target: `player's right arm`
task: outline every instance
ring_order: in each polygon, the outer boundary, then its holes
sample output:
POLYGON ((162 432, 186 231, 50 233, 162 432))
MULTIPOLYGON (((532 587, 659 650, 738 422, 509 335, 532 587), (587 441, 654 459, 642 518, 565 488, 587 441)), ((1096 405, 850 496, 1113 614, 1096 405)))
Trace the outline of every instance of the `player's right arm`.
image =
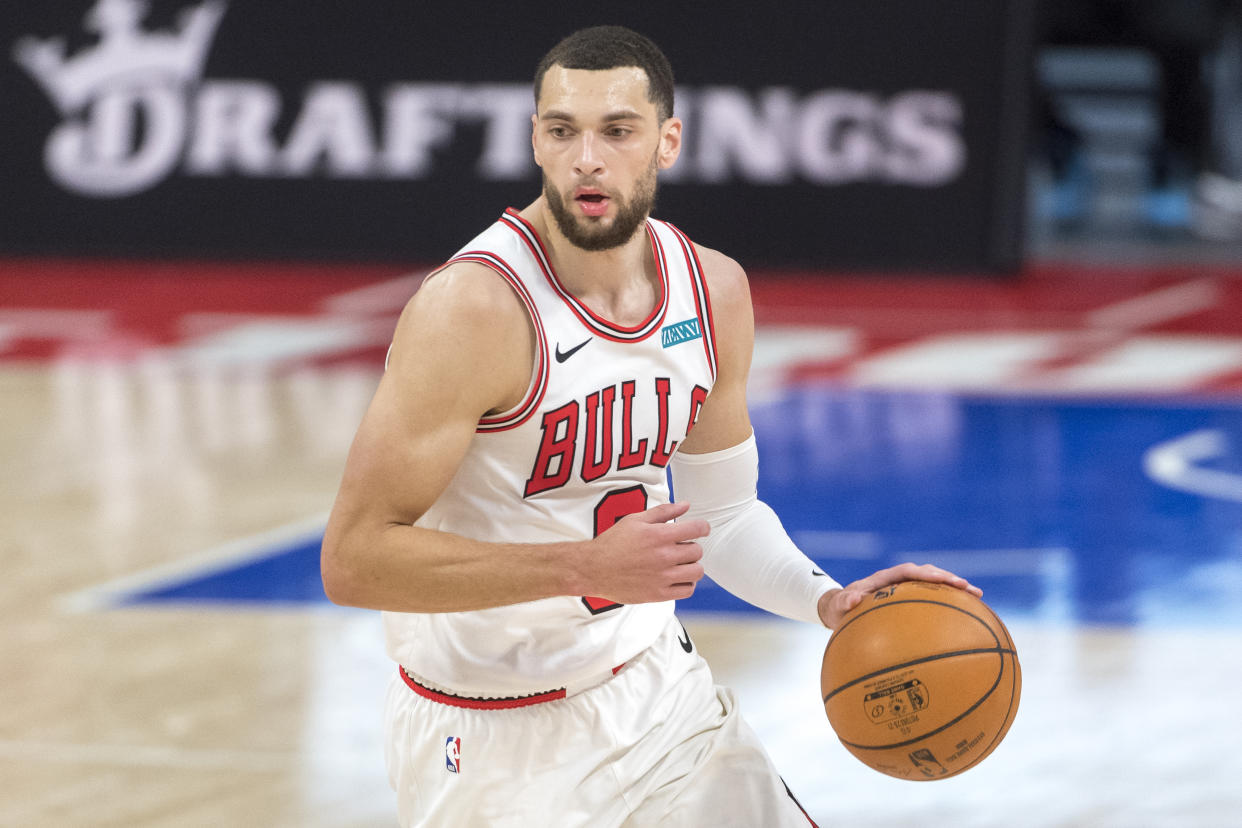
POLYGON ((705 522, 668 523, 686 509, 669 503, 625 518, 597 538, 574 542, 538 544, 489 543, 413 525, 448 485, 470 445, 480 417, 509 409, 523 398, 530 380, 535 338, 529 315, 510 287, 496 274, 479 264, 458 263, 430 278, 409 302, 397 325, 387 367, 353 442, 322 545, 321 570, 326 594, 335 603, 377 609, 416 612, 446 612, 487 608, 560 595, 594 595, 626 604, 687 597, 702 574, 700 548, 691 540, 707 533, 705 522))

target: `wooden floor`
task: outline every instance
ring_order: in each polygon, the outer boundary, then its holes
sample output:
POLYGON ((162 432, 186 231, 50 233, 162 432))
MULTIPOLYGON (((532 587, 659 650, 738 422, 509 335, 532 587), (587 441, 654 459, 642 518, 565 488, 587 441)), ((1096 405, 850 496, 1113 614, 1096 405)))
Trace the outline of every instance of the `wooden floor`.
MULTIPOLYGON (((115 359, 80 353, 72 358, 0 361, 0 623, 0 826, 390 826, 396 821, 382 763, 378 709, 389 673, 376 614, 313 604, 145 604, 117 607, 105 600, 127 585, 227 559, 240 541, 320 525, 333 497, 350 437, 378 377, 374 363, 198 371, 156 359, 115 359)), ((1062 618, 1017 618, 1011 625, 1026 674, 1021 709, 1009 736, 988 761, 958 778, 928 784, 894 781, 862 767, 833 739, 819 701, 818 670, 827 632, 756 615, 698 613, 684 621, 721 680, 739 691, 744 713, 764 739, 791 787, 821 825, 1215 827, 1242 825, 1241 630, 1235 625, 1083 626, 1062 618)), ((1239 548, 1218 575, 1241 601, 1239 548)))
MULTIPOLYGON (((203 379, 145 375, 139 366, 96 365, 0 369, 4 425, 0 433, 0 508, 5 525, 0 558, 7 576, 0 585, 4 635, 0 642, 0 663, 7 665, 0 698, 0 825, 392 825, 393 804, 379 753, 377 707, 388 671, 382 660, 378 619, 370 613, 327 610, 151 609, 90 610, 73 604, 76 590, 173 563, 181 565, 229 541, 322 513, 330 506, 353 427, 376 379, 374 372, 312 389, 350 396, 349 426, 326 415, 300 424, 295 410, 308 392, 305 375, 266 380, 232 378, 204 391, 203 379), (246 406, 272 421, 218 434, 202 427, 203 400, 218 393, 220 406, 235 413, 246 406)), ((228 415, 217 425, 224 430, 242 420, 228 415)))

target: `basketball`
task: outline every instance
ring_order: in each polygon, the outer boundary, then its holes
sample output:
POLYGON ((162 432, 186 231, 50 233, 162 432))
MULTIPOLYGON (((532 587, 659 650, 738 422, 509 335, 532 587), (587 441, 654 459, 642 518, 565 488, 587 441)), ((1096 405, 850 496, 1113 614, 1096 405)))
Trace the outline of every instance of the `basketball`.
POLYGON ((1003 622, 984 602, 963 590, 940 584, 907 580, 869 595, 846 616, 830 638, 822 660, 821 689, 828 721, 846 749, 869 767, 896 778, 924 781, 948 778, 977 765, 999 745, 1015 718, 1021 691, 1021 671, 1014 644, 1003 622))

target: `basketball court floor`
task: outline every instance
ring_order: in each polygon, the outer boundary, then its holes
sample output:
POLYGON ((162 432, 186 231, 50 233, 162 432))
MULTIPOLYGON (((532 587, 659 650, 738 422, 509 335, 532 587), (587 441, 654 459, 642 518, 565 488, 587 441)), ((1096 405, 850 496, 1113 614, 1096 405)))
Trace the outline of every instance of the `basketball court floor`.
MULTIPOLYGON (((761 492, 806 551, 843 582, 904 559, 937 562, 974 580, 1011 629, 1025 673, 1021 707, 1008 737, 981 766, 935 783, 894 780, 863 767, 834 740, 821 707, 818 672, 828 632, 752 612, 708 583, 681 610, 686 626, 768 746, 788 783, 820 825, 1214 827, 1242 825, 1242 265, 1230 262, 1130 264, 1043 259, 1015 279, 869 277, 753 272, 758 330, 751 404, 762 455, 761 492)), ((380 751, 380 700, 389 675, 376 614, 328 605, 318 582, 317 547, 351 437, 377 380, 393 321, 420 276, 401 267, 62 261, 0 259, 0 664, 0 826, 384 826, 396 824, 380 751)))

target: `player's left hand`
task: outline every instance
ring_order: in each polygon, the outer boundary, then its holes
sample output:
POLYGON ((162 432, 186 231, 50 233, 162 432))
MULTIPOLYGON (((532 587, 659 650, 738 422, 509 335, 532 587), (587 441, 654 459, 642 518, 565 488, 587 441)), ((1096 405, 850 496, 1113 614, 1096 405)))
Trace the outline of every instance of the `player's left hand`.
POLYGON ((903 563, 876 572, 866 577, 851 583, 840 589, 830 590, 821 597, 818 604, 818 611, 822 624, 831 629, 836 629, 844 615, 860 603, 866 595, 891 584, 913 580, 940 583, 966 590, 977 597, 982 597, 982 590, 959 576, 930 564, 918 565, 911 563, 903 563))

